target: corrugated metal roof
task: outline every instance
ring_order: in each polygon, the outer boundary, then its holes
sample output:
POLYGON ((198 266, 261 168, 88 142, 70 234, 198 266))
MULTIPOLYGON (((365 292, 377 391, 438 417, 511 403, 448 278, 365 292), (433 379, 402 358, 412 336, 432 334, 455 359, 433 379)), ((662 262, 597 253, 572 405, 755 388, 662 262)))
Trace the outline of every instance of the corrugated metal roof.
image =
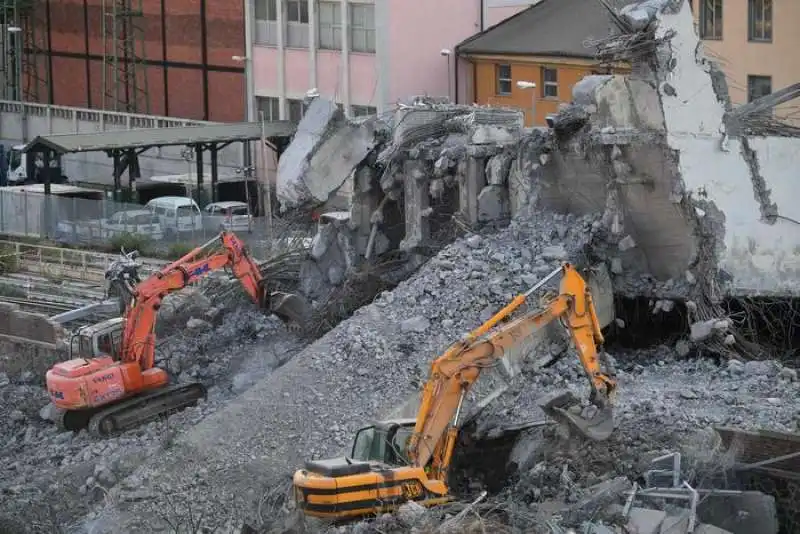
POLYGON ((531 55, 582 58, 594 58, 595 52, 589 41, 606 37, 610 35, 614 26, 611 15, 605 7, 597 0, 542 0, 542 1, 462 42, 456 48, 458 54, 492 54, 531 55))
MULTIPOLYGON (((224 143, 259 139, 261 135, 261 122, 246 123, 228 123, 194 126, 147 129, 115 130, 94 133, 68 134, 38 136, 26 145, 25 151, 40 148, 49 148, 58 153, 68 153, 100 151, 129 148, 150 148, 160 146, 176 146, 200 143, 224 143)), ((266 138, 291 136, 295 131, 296 125, 289 121, 274 121, 265 123, 266 138)))

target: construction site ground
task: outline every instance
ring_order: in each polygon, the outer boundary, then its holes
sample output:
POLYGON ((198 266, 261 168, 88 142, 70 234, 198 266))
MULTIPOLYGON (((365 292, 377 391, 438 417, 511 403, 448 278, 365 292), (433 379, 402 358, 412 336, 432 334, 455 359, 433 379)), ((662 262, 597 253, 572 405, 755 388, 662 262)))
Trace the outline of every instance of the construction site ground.
MULTIPOLYGON (((28 373, 12 378, 0 376, 2 462, 0 524, 8 532, 195 532, 200 525, 212 532, 234 532, 244 522, 258 528, 298 527, 288 501, 291 475, 306 459, 342 455, 359 426, 390 414, 419 391, 433 357, 563 260, 579 261, 599 226, 592 217, 551 216, 516 222, 494 234, 466 236, 446 248, 392 292, 386 292, 308 347, 279 323, 246 305, 224 310, 191 293, 170 323, 172 332, 158 353, 178 381, 199 378, 211 386, 207 403, 105 441, 58 431, 48 420, 42 378, 28 373)), ((511 457, 498 455, 488 462, 457 464, 461 496, 468 501, 489 488, 488 502, 502 511, 502 522, 532 533, 542 526, 551 502, 577 503, 590 486, 620 476, 636 479, 654 456, 682 449, 690 462, 704 460, 715 425, 797 431, 797 372, 774 362, 726 363, 694 351, 681 357, 672 345, 689 331, 686 327, 639 350, 609 345, 618 367, 617 433, 606 443, 565 442, 562 435, 547 428, 526 432, 511 457)), ((534 400, 565 386, 584 398, 589 389, 573 351, 557 340, 545 349, 549 356, 563 356, 552 366, 535 370, 531 366, 478 417, 476 428, 483 429, 542 418, 534 400)), ((409 527, 400 516, 336 528, 340 531, 403 531, 409 527)), ((415 522, 444 519, 442 512, 430 511, 404 520, 415 522)), ((615 282, 625 284, 623 272, 615 282)))

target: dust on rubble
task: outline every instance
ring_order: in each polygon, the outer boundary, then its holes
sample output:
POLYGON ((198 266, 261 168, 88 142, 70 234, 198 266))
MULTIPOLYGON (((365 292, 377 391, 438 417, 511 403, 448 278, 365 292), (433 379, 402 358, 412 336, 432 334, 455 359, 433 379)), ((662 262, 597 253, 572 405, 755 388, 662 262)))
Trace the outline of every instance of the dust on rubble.
POLYGON ((12 379, 0 373, 0 458, 6 468, 0 478, 0 532, 5 528, 12 532, 54 532, 89 512, 96 504, 114 501, 110 492, 115 486, 136 489, 141 482, 131 475, 141 463, 167 449, 183 432, 217 410, 230 398, 245 391, 257 381, 297 353, 301 346, 286 330, 277 318, 269 317, 250 306, 226 310, 214 307, 198 295, 190 292, 191 306, 177 304, 165 314, 161 340, 157 352, 158 365, 167 368, 176 382, 200 380, 210 388, 208 400, 163 420, 155 421, 111 438, 98 440, 85 433, 60 432, 49 420, 51 408, 42 377, 29 372, 12 379), (260 346, 269 339, 268 351, 260 346))

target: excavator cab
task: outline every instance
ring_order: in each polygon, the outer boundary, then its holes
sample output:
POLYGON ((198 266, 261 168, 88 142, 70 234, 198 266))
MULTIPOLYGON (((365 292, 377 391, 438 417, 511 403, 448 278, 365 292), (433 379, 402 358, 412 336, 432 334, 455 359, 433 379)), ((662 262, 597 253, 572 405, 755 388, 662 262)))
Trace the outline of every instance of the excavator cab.
POLYGON ((75 331, 70 337, 69 350, 69 359, 90 359, 108 355, 115 361, 119 360, 121 352, 121 344, 123 325, 123 317, 114 318, 92 325, 85 326, 75 331))
POLYGON ((410 463, 407 455, 407 445, 414 431, 415 419, 405 419, 379 422, 373 425, 361 428, 355 435, 351 455, 352 460, 364 462, 376 462, 392 466, 408 465, 410 463))

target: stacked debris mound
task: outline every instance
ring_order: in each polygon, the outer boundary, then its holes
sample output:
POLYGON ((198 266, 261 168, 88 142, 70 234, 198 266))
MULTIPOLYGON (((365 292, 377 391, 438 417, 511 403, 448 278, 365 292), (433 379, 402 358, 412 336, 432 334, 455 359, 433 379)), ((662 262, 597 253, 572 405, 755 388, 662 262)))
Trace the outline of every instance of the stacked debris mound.
MULTIPOLYGON (((164 455, 151 461, 139 473, 158 494, 193 485, 194 462, 202 458, 205 486, 186 490, 185 497, 204 510, 210 527, 225 514, 218 513, 234 501, 252 523, 260 523, 248 514, 247 505, 260 497, 249 490, 282 484, 288 471, 309 458, 335 455, 348 446, 357 428, 374 417, 386 416, 410 398, 418 398, 420 384, 426 379, 431 361, 461 334, 477 326, 513 297, 567 260, 579 262, 597 227, 595 218, 548 214, 531 220, 513 221, 509 227, 490 235, 472 234, 447 247, 409 279, 379 297, 229 404, 228 408, 180 439, 164 455), (257 458, 258 468, 253 467, 253 458, 257 458)), ((127 490, 117 495, 144 522, 151 508, 135 503, 127 490)), ((486 390, 477 386, 469 402, 476 402, 486 390)))
MULTIPOLYGON (((523 209, 530 197, 532 179, 548 147, 547 136, 537 131, 527 136, 523 131, 523 115, 519 110, 444 104, 431 99, 417 98, 409 105, 402 105, 393 113, 356 122, 347 121, 333 103, 316 97, 299 126, 299 133, 283 156, 278 171, 278 196, 284 209, 299 209, 311 203, 331 202, 335 195, 346 198, 350 210, 323 213, 311 253, 301 271, 303 295, 323 307, 331 295, 366 267, 379 263, 386 272, 386 262, 378 259, 398 251, 428 258, 469 228, 504 222, 523 209)), ((414 270, 402 270, 403 277, 414 270)))
POLYGON ((269 317, 251 304, 232 309, 214 307, 202 294, 190 291, 182 297, 192 304, 168 309, 173 325, 180 318, 183 322, 176 327, 168 328, 158 337, 157 364, 168 370, 174 383, 199 380, 208 387, 208 400, 163 420, 155 421, 107 439, 95 439, 86 432, 60 432, 52 421, 52 406, 41 376, 28 371, 12 378, 0 372, 0 459, 7 467, 0 476, 0 531, 17 532, 55 532, 89 511, 94 504, 104 501, 109 491, 123 481, 129 491, 134 491, 141 485, 135 478, 125 479, 144 461, 168 447, 176 437, 224 405, 230 398, 243 392, 296 354, 303 347, 276 317, 269 317), (261 347, 269 340, 268 352, 261 347))
MULTIPOLYGON (((663 475, 657 486, 673 488, 673 475, 662 464, 674 465, 673 457, 662 458, 676 451, 681 454, 680 480, 705 489, 730 489, 714 485, 714 479, 723 479, 734 463, 712 428, 768 429, 795 432, 800 430, 797 372, 773 361, 719 364, 707 359, 681 360, 670 347, 658 346, 648 350, 615 352, 614 364, 620 392, 615 406, 617 430, 607 442, 579 441, 554 425, 530 429, 515 437, 509 454, 498 459, 491 448, 493 429, 524 421, 545 420, 537 402, 541 394, 566 388, 585 398, 589 386, 573 350, 552 366, 523 372, 508 391, 482 411, 476 427, 465 428, 477 442, 459 445, 451 474, 451 484, 462 499, 452 506, 427 511, 411 503, 396 513, 329 531, 340 533, 400 532, 413 527, 435 531, 468 532, 482 522, 494 532, 567 532, 570 527, 590 532, 622 532, 642 524, 643 515, 652 516, 656 525, 685 522, 689 515, 687 500, 677 500, 678 505, 661 512, 644 490, 633 509, 624 515, 622 510, 635 481, 650 480, 654 472, 663 475)), ((725 518, 724 526, 738 532, 775 532, 774 500, 761 494, 760 499, 772 502, 772 513, 753 531, 753 517, 725 518)), ((719 521, 714 509, 726 506, 721 497, 705 497, 697 513, 711 521, 719 521)), ((719 532, 704 525, 699 531, 719 532)), ((676 532, 680 530, 656 530, 652 532, 676 532)))

